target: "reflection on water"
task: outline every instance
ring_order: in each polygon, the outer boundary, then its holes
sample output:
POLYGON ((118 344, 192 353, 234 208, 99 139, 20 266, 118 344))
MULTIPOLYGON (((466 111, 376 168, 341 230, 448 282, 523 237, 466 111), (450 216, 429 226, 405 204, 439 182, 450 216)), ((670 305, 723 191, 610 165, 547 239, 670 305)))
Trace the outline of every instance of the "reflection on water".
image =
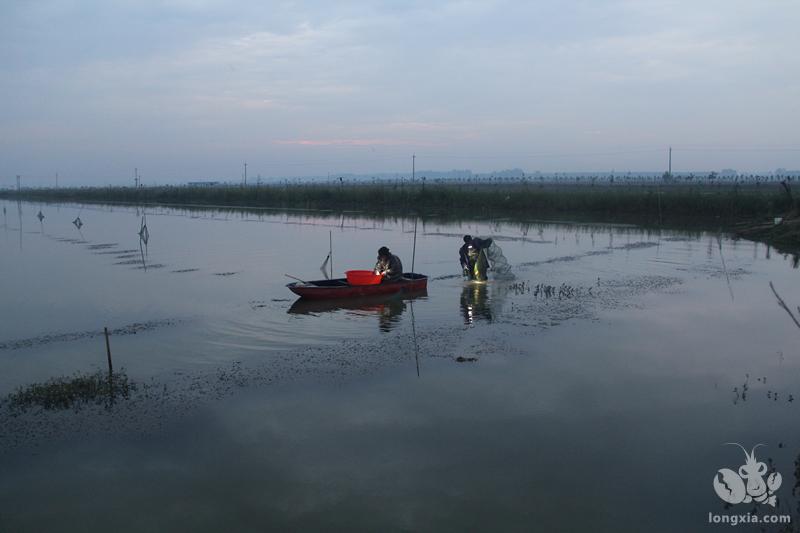
POLYGON ((485 282, 470 282, 465 284, 461 293, 460 302, 463 317, 465 325, 471 325, 478 320, 485 320, 489 322, 493 322, 493 314, 490 306, 488 284, 485 282))
POLYGON ((393 330, 400 322, 401 317, 413 300, 427 298, 427 290, 417 291, 416 292, 390 295, 379 295, 368 297, 331 299, 332 300, 310 300, 301 298, 297 299, 287 311, 287 313, 297 315, 317 315, 323 313, 331 313, 342 311, 359 316, 378 316, 378 327, 381 332, 387 333, 393 330))
POLYGON ((17 201, 18 219, 19 243, 19 250, 23 252, 23 216, 22 205, 20 201, 17 201))

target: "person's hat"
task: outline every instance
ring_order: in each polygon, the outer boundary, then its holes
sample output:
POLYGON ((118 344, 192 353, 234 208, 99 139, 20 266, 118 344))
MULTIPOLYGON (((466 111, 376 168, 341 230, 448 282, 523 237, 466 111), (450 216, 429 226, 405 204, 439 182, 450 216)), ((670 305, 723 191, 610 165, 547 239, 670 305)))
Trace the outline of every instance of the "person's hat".
POLYGON ((469 243, 472 239, 471 235, 464 235, 463 239, 465 243, 469 243))
POLYGON ((389 250, 385 245, 378 250, 378 255, 381 256, 388 256, 390 255, 390 251, 389 250))

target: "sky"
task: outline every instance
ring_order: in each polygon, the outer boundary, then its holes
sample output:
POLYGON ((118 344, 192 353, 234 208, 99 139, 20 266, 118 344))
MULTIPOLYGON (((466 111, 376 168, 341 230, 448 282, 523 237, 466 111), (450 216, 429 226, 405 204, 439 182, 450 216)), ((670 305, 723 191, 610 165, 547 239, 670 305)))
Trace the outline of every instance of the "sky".
POLYGON ((28 186, 52 185, 58 172, 60 185, 131 184, 137 167, 145 183, 241 179, 245 161, 250 179, 352 173, 410 172, 413 153, 417 169, 471 169, 476 172, 516 167, 529 171, 666 171, 668 147, 673 146, 673 171, 732 168, 748 172, 800 167, 800 4, 795 0, 647 0, 437 1, 91 0, 7 0, 0 5, 0 187, 12 185, 18 173, 28 186))

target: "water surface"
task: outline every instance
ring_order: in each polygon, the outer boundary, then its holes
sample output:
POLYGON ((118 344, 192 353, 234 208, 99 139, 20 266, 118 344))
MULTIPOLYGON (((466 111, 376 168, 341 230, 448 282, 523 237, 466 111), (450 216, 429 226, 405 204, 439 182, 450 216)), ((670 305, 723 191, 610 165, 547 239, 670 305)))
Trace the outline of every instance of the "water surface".
POLYGON ((431 276, 427 295, 317 307, 298 302, 285 287, 290 278, 317 279, 332 240, 334 273, 373 266, 377 248, 385 244, 411 267, 414 221, 344 215, 34 204, 5 202, 0 254, 0 417, 0 528, 14 531, 65 530, 187 530, 299 528, 592 531, 698 531, 709 529, 708 513, 746 513, 754 504, 726 508, 711 486, 718 468, 736 469, 745 459, 740 449, 722 443, 767 444, 758 453, 783 475, 778 512, 795 515, 798 503, 792 491, 800 445, 795 398, 800 398, 800 331, 769 289, 770 280, 792 310, 800 304, 797 261, 761 245, 716 234, 645 230, 631 226, 509 221, 419 222, 414 270, 431 276), (107 370, 103 328, 110 328, 114 370, 133 386, 113 396, 78 397, 65 409, 44 409, 35 399, 24 403, 14 392, 61 377, 84 376, 107 370), (466 285, 458 275, 457 251, 463 234, 494 236, 513 267, 514 278, 466 285), (146 245, 139 238, 143 217, 150 235, 146 245))

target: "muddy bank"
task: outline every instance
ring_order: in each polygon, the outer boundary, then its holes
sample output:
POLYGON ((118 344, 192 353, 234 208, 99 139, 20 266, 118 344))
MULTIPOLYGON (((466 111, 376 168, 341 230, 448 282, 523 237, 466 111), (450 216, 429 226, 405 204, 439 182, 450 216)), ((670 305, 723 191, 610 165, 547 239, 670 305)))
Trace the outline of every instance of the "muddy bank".
POLYGON ((738 237, 761 242, 772 245, 780 251, 791 253, 800 252, 800 210, 795 210, 782 217, 777 217, 767 221, 747 222, 736 224, 733 228, 734 234, 738 237))

